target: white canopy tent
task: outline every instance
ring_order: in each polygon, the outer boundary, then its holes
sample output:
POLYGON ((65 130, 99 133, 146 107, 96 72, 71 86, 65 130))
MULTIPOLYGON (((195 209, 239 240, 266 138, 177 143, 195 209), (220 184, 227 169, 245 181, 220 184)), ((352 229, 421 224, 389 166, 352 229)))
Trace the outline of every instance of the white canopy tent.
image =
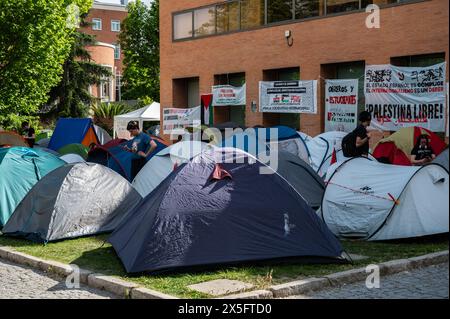
POLYGON ((138 121, 141 130, 143 128, 143 124, 145 121, 154 122, 160 122, 161 118, 160 109, 160 103, 154 101, 152 104, 126 114, 119 115, 114 117, 114 137, 119 138, 129 139, 130 136, 126 128, 129 121, 138 121))

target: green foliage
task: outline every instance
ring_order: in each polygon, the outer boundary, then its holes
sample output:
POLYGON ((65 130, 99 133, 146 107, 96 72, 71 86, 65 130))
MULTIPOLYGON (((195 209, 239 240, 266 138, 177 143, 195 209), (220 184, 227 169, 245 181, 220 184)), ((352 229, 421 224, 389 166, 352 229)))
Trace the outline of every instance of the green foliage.
POLYGON ((99 126, 106 130, 112 137, 113 134, 114 116, 124 114, 132 111, 132 108, 122 103, 115 102, 117 103, 100 103, 102 104, 92 106, 92 110, 94 114, 94 123, 99 126))
POLYGON ((119 36, 121 48, 124 55, 124 64, 125 68, 122 81, 123 85, 122 89, 123 99, 139 99, 145 97, 149 97, 155 101, 159 101, 159 85, 160 81, 159 74, 159 0, 152 1, 149 9, 141 0, 137 0, 128 4, 128 16, 123 22, 122 31, 119 36))
MULTIPOLYGON (((12 125, 18 118, 34 114, 41 105, 46 102, 49 91, 59 82, 63 69, 63 64, 69 54, 71 45, 73 41, 72 34, 75 30, 67 27, 67 6, 75 2, 72 0, 1 0, 0 6, 0 125, 12 125)), ((92 4, 92 0, 76 0, 75 3, 80 6, 80 14, 85 13, 92 4)))
POLYGON ((99 65, 91 61, 90 53, 87 51, 86 46, 94 44, 96 42, 93 36, 77 31, 72 34, 73 41, 70 53, 63 66, 64 71, 61 81, 50 92, 50 97, 47 104, 56 106, 46 117, 69 117, 80 118, 88 116, 89 106, 93 103, 93 98, 89 91, 89 85, 100 84, 103 77, 110 77, 111 73, 108 68, 99 65))
POLYGON ((137 109, 149 105, 155 101, 150 97, 146 96, 143 97, 138 99, 138 102, 136 106, 137 109))
POLYGON ((20 132, 22 122, 27 121, 30 123, 31 127, 33 127, 36 131, 37 132, 41 129, 40 125, 40 121, 38 116, 26 115, 20 115, 12 113, 5 116, 0 115, 0 125, 4 130, 20 132))

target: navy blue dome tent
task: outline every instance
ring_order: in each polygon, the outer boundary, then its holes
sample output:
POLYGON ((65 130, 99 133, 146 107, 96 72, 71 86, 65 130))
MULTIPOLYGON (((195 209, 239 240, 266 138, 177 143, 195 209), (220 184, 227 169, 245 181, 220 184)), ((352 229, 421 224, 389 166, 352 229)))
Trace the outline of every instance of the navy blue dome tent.
POLYGON ((128 273, 145 272, 155 273, 167 271, 174 271, 252 262, 297 258, 310 262, 342 262, 342 247, 327 227, 289 183, 270 168, 247 153, 233 148, 218 148, 214 147, 203 152, 173 172, 133 210, 125 218, 108 240, 113 246, 128 273), (264 169, 273 174, 260 174, 260 168, 264 169))

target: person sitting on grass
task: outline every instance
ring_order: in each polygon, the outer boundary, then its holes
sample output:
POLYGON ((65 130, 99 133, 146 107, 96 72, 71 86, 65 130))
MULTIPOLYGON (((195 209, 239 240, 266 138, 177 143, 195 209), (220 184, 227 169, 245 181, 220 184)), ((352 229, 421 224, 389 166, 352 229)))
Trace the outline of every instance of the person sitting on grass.
POLYGON ((423 134, 418 137, 416 144, 411 152, 411 163, 416 166, 419 166, 424 165, 432 161, 436 157, 435 153, 429 144, 429 140, 427 135, 423 134))

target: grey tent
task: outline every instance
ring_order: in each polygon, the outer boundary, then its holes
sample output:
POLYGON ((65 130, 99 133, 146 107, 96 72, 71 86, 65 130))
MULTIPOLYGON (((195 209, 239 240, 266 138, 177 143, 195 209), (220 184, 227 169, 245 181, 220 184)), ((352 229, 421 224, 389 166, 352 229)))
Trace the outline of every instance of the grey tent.
POLYGON ((112 139, 108 132, 100 126, 94 125, 94 129, 99 141, 100 145, 103 145, 107 143, 112 140, 112 139))
POLYGON ((17 208, 1 232, 7 235, 25 237, 33 241, 44 242, 76 237, 84 236, 113 231, 129 210, 139 203, 142 198, 123 177, 108 168, 98 164, 88 163, 77 163, 75 164, 67 164, 53 171, 40 180, 30 191, 17 208))
POLYGON ((338 241, 316 214, 286 180, 248 153, 232 148, 209 148, 173 172, 129 214, 108 240, 113 246, 128 272, 156 272, 184 270, 194 267, 214 267, 233 264, 300 258, 309 262, 342 262, 343 249, 338 241))
MULTIPOLYGON (((273 150, 268 158, 274 159, 269 161, 263 161, 268 165, 274 169, 278 174, 287 180, 312 208, 316 210, 320 207, 322 201, 322 197, 325 190, 325 184, 322 178, 317 174, 313 168, 299 157, 291 153, 284 151, 275 152, 273 150)), ((259 160, 265 159, 264 154, 260 154, 259 160)))
POLYGON ((442 153, 437 156, 433 162, 434 163, 439 164, 447 169, 448 172, 449 168, 449 148, 447 147, 442 153))

